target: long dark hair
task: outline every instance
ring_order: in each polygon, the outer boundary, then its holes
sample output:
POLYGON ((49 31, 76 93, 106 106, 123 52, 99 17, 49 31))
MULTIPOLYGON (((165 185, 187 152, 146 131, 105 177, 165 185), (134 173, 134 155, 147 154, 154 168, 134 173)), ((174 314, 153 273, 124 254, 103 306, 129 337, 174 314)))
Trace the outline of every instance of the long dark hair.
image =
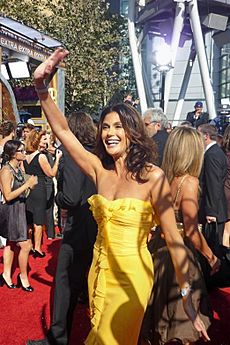
POLYGON ((102 113, 100 119, 98 126, 98 131, 96 145, 96 153, 102 161, 104 167, 107 168, 115 163, 112 158, 106 151, 104 145, 101 138, 102 130, 102 125, 105 118, 108 113, 114 112, 118 114, 123 127, 127 136, 130 141, 130 146, 125 161, 126 167, 128 172, 131 172, 131 176, 139 182, 142 183, 148 181, 142 178, 145 169, 156 163, 157 156, 155 144, 151 138, 149 138, 145 129, 143 120, 135 108, 126 104, 122 103, 109 107, 105 108, 102 113))
POLYGON ((95 145, 96 137, 96 128, 90 115, 82 111, 74 111, 76 112, 72 112, 68 118, 68 122, 70 129, 73 133, 78 139, 81 143, 82 145, 92 147, 92 149, 95 145))
POLYGON ((3 165, 10 161, 15 155, 20 146, 24 146, 22 142, 18 140, 10 140, 6 142, 3 149, 2 158, 2 165, 3 165))
POLYGON ((226 153, 228 153, 230 150, 230 125, 228 125, 225 130, 223 137, 222 146, 223 151, 226 153))

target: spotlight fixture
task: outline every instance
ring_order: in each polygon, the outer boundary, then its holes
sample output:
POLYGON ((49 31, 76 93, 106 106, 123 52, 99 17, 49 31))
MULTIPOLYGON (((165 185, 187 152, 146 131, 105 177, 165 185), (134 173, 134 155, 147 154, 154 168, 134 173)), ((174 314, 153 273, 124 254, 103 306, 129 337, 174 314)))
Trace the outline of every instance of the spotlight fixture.
POLYGON ((10 68, 10 73, 13 79, 29 78, 30 76, 30 72, 28 63, 23 61, 18 61, 16 62, 8 62, 9 70, 10 68))

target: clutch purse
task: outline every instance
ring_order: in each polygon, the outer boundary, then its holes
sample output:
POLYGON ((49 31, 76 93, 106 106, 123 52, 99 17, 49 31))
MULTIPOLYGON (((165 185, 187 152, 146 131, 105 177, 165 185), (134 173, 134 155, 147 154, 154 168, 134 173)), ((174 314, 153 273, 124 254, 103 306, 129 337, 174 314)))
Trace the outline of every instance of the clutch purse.
MULTIPOLYGON (((30 193, 30 190, 32 189, 28 188, 27 188, 24 193, 24 194, 27 199, 30 193)), ((27 181, 30 177, 31 175, 25 173, 24 176, 24 181, 27 182, 27 181)))

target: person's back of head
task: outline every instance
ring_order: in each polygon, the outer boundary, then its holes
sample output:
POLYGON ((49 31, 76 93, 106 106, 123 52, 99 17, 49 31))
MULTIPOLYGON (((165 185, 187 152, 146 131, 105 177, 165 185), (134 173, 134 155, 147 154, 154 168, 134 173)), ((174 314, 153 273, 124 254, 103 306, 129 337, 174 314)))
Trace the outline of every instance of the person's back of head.
POLYGON ((192 127, 192 126, 191 122, 190 122, 186 120, 184 121, 182 121, 179 126, 182 127, 192 127))
POLYGON ((0 135, 2 135, 2 138, 8 137, 8 136, 12 135, 12 140, 15 133, 16 127, 15 123, 14 123, 10 121, 3 121, 0 126, 0 135))
POLYGON ((90 115, 82 111, 74 111, 69 115, 68 120, 68 124, 70 129, 77 138, 80 141, 82 145, 85 145, 93 148, 95 146, 96 136, 96 128, 94 124, 93 120, 90 115))
POLYGON ((16 153, 20 146, 23 146, 24 149, 24 145, 18 140, 8 140, 5 144, 3 149, 2 158, 2 166, 4 165, 12 159, 14 158, 16 153))
POLYGON ((198 131, 204 135, 208 136, 209 140, 212 141, 216 141, 217 139, 218 132, 215 126, 210 124, 203 124, 198 127, 198 131))
POLYGON ((228 125, 225 130, 223 137, 222 143, 222 147, 225 153, 226 153, 230 152, 230 125, 228 125))
POLYGON ((184 175, 188 174, 195 177, 198 177, 200 173, 202 165, 204 153, 204 141, 202 135, 193 128, 189 127, 176 127, 170 134, 166 144, 163 160, 162 167, 170 183, 171 183, 174 177, 184 176, 184 175))

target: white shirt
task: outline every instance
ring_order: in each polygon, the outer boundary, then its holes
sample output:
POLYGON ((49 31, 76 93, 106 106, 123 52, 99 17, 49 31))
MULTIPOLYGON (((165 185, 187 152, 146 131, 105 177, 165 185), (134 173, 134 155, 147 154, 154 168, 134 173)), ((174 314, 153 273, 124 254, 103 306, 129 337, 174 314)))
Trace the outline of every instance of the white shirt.
POLYGON ((216 141, 213 141, 207 145, 205 151, 206 152, 208 152, 206 151, 212 147, 212 146, 216 144, 216 141))

